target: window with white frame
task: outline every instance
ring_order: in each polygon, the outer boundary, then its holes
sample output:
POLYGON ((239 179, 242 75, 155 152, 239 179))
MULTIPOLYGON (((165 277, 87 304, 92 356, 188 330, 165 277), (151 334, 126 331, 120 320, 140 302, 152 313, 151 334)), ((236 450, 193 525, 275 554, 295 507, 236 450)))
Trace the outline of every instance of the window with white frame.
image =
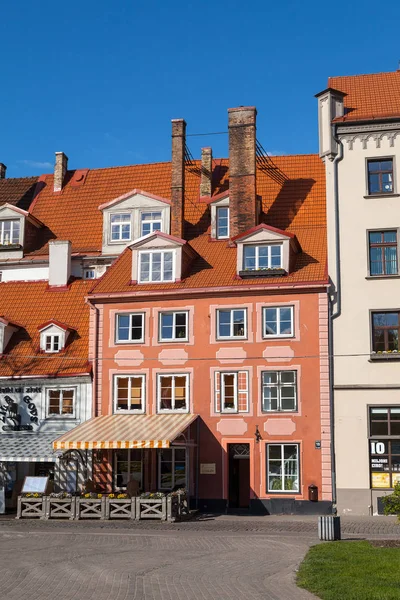
POLYGON ((221 239, 229 238, 229 207, 216 207, 216 238, 221 239))
POLYGON ((114 485, 116 490, 125 490, 129 482, 133 480, 137 481, 139 484, 139 489, 143 488, 142 480, 143 480, 143 449, 121 449, 121 450, 114 450, 115 456, 114 485))
POLYGON ((125 313, 116 315, 116 342, 123 343, 138 343, 144 341, 144 313, 125 313))
POLYGON ((266 450, 267 452, 267 492, 299 492, 299 448, 298 444, 267 444, 266 450))
POLYGON ((165 490, 171 490, 175 488, 183 488, 187 487, 187 456, 185 448, 171 448, 167 449, 158 449, 158 488, 165 490))
POLYGON ((0 245, 20 244, 20 219, 8 219, 6 220, 0 220, 0 245))
POLYGON ((247 314, 246 309, 217 309, 217 339, 245 338, 247 334, 246 328, 247 314))
POLYGON ((248 371, 237 371, 233 372, 215 372, 215 406, 216 412, 229 413, 248 412, 248 398, 249 394, 248 385, 248 371))
POLYGON ((292 337, 294 334, 294 327, 293 306, 280 306, 276 307, 264 307, 263 312, 263 338, 278 337, 292 337))
POLYGON ((262 373, 262 408, 263 412, 288 412, 297 410, 297 406, 296 371, 285 370, 283 371, 266 371, 262 373))
POLYGON ((139 253, 139 283, 154 283, 168 281, 173 281, 174 277, 174 251, 169 251, 164 250, 160 251, 143 251, 139 253))
POLYGON ((61 349, 61 336, 57 334, 46 334, 45 337, 45 343, 44 348, 46 353, 52 353, 59 352, 61 349))
POLYGON ((118 213, 116 214, 111 214, 110 219, 110 234, 111 242, 125 242, 131 240, 131 213, 118 213))
POLYGON ((167 375, 158 374, 157 381, 157 402, 158 412, 189 412, 189 374, 179 374, 167 375))
POLYGON ((188 337, 188 314, 185 310, 181 312, 162 312, 159 316, 159 341, 187 341, 188 337))
POLYGON ((70 388, 71 389, 47 389, 47 415, 50 417, 56 416, 73 417, 75 412, 75 390, 70 388))
POLYGON ((243 270, 253 271, 275 269, 282 269, 282 244, 266 244, 264 245, 244 245, 243 250, 243 270))
POLYGON ((162 227, 162 215, 161 211, 141 212, 141 236, 147 235, 156 231, 161 231, 162 227))
POLYGON ((114 377, 114 402, 115 412, 125 411, 144 412, 145 408, 145 375, 119 375, 114 377))
POLYGON ((84 271, 84 279, 95 279, 96 277, 96 273, 95 268, 85 268, 84 271))

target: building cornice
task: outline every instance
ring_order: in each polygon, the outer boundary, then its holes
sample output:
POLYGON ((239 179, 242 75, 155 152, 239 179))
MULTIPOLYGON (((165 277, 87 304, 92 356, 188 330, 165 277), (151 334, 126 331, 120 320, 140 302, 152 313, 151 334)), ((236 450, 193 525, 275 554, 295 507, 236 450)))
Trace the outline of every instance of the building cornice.
POLYGON ((358 139, 360 139, 363 145, 363 149, 367 149, 368 140, 373 139, 375 142, 376 148, 380 148, 382 139, 386 136, 389 140, 390 146, 393 147, 395 139, 400 133, 400 122, 391 122, 389 123, 373 123, 363 124, 341 125, 337 126, 337 133, 340 140, 347 142, 349 150, 353 149, 354 142, 358 139))

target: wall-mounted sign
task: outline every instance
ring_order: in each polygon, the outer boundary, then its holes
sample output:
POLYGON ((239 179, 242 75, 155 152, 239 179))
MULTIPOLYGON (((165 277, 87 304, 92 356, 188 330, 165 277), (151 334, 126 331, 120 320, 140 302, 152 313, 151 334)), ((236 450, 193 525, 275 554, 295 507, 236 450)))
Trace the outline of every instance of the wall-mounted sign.
POLYGON ((216 473, 216 463, 200 463, 200 474, 203 475, 215 475, 216 473))
POLYGON ((372 472, 371 474, 372 486, 374 488, 390 488, 390 474, 386 472, 372 472))
POLYGON ((10 390, 2 397, 0 396, 0 420, 3 424, 2 431, 32 431, 35 425, 39 425, 38 411, 35 403, 29 394, 36 393, 40 393, 41 388, 31 388, 7 387, 5 388, 0 388, 0 394, 6 390, 10 390), (13 393, 13 396, 8 395, 13 393))
POLYGON ((315 443, 315 449, 319 449, 317 450, 321 449, 321 442, 320 440, 316 440, 315 443))

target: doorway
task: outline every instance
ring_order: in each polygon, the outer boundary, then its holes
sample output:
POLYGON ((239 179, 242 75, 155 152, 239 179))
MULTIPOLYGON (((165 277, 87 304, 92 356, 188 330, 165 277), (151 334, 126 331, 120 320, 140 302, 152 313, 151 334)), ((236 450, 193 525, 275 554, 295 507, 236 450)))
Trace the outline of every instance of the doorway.
POLYGON ((231 509, 245 509, 249 508, 250 498, 250 445, 245 443, 243 444, 228 444, 229 476, 229 488, 228 507, 231 509))

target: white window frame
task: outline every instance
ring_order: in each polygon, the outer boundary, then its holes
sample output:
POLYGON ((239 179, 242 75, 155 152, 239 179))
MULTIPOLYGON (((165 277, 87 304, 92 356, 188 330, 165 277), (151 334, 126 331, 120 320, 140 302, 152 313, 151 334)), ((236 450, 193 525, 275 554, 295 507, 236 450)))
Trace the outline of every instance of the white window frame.
POLYGON ((126 490, 127 486, 117 486, 117 477, 118 473, 117 468, 117 452, 119 451, 123 452, 127 452, 127 458, 126 462, 128 463, 128 469, 129 475, 131 474, 130 467, 132 461, 131 459, 132 451, 141 451, 141 481, 139 489, 141 490, 143 489, 144 473, 144 465, 143 448, 135 448, 125 449, 121 448, 116 450, 118 451, 113 452, 114 456, 113 467, 114 465, 113 473, 114 491, 122 491, 126 490))
POLYGON ((61 351, 62 349, 62 344, 61 335, 57 333, 52 333, 50 334, 44 333, 44 349, 45 353, 57 353, 61 351), (51 348, 47 350, 47 340, 50 339, 51 348), (58 348, 54 349, 56 338, 58 341, 58 348))
POLYGON ((230 372, 220 371, 220 413, 238 413, 238 397, 239 393, 238 386, 238 372, 230 372), (226 376, 234 376, 234 408, 224 408, 225 400, 225 396, 224 389, 225 387, 223 382, 226 376))
POLYGON ((163 214, 161 209, 157 210, 153 209, 148 209, 150 210, 145 210, 141 211, 140 216, 140 237, 151 234, 155 231, 162 231, 163 225, 163 214), (144 221, 143 219, 143 215, 148 214, 154 214, 157 213, 161 216, 159 219, 152 219, 144 221), (143 223, 150 224, 150 230, 149 234, 143 234, 143 223), (154 230, 154 226, 155 222, 160 224, 160 229, 154 230))
POLYGON ((46 417, 52 419, 52 418, 59 419, 74 419, 76 411, 76 388, 72 387, 58 388, 50 387, 46 389, 46 417), (63 394, 64 391, 73 391, 73 410, 72 414, 62 414, 63 394), (50 412, 50 392, 60 392, 60 413, 56 414, 50 412))
POLYGON ((134 344, 139 343, 139 344, 144 342, 145 330, 145 313, 139 312, 125 313, 127 312, 121 312, 116 314, 115 325, 115 343, 120 344, 134 344), (119 340, 119 316, 129 316, 129 340, 119 340), (141 316, 142 320, 142 334, 140 339, 132 339, 132 316, 141 316))
POLYGON ((282 412, 289 413, 297 412, 298 408, 297 376, 297 371, 294 369, 286 370, 267 370, 261 372, 261 384, 262 388, 261 399, 261 409, 263 413, 278 413, 282 412), (277 401, 278 409, 267 409, 264 405, 264 388, 265 389, 273 388, 277 388, 277 401), (294 387, 294 408, 290 409, 283 409, 282 406, 281 389, 290 387, 294 387), (268 385, 264 383, 264 374, 270 374, 275 372, 277 375, 277 383, 268 385), (294 373, 294 383, 282 383, 281 378, 282 374, 286 374, 289 373, 294 373))
POLYGON ((189 377, 189 373, 157 373, 157 413, 190 413, 190 398, 189 394, 190 392, 189 377), (165 409, 161 408, 161 379, 164 377, 172 377, 172 391, 171 395, 172 397, 171 404, 173 408, 169 409, 165 409), (174 408, 175 402, 175 377, 185 377, 186 381, 185 389, 186 397, 186 406, 184 409, 180 408, 174 408))
POLYGON ((216 218, 215 231, 216 239, 228 239, 230 235, 230 213, 229 206, 217 206, 216 209, 216 218), (227 218, 228 222, 227 227, 227 235, 219 235, 219 212, 222 210, 227 210, 227 218))
POLYGON ((300 493, 301 486, 300 477, 300 444, 292 442, 288 442, 284 443, 270 443, 266 444, 266 450, 267 454, 266 461, 266 484, 268 494, 290 494, 292 495, 300 493), (282 471, 281 478, 283 482, 283 486, 285 481, 284 476, 285 472, 284 455, 284 450, 283 450, 285 446, 295 446, 297 449, 297 488, 291 490, 279 489, 270 489, 269 457, 270 447, 273 446, 280 446, 281 450, 281 463, 282 471))
POLYGON ((175 450, 185 450, 185 483, 184 488, 188 489, 189 464, 188 455, 188 449, 183 447, 175 448, 171 447, 165 450, 172 450, 172 487, 162 487, 161 482, 161 454, 159 451, 157 454, 157 464, 158 488, 162 490, 172 490, 175 486, 175 450))
POLYGON ((217 309, 217 331, 216 340, 229 340, 233 339, 242 340, 247 340, 247 308, 241 308, 223 308, 217 309), (241 310, 244 314, 244 336, 237 336, 233 335, 234 327, 234 313, 241 310), (219 332, 220 322, 220 312, 230 312, 230 336, 221 336, 219 332))
POLYGON ((269 269, 283 269, 283 243, 277 244, 244 244, 243 249, 243 270, 252 271, 261 271, 269 269), (246 268, 245 261, 246 248, 250 247, 255 248, 255 268, 253 269, 246 268), (260 248, 268 248, 267 262, 267 266, 260 268, 259 261, 259 254, 260 248), (280 266, 272 266, 272 247, 280 247, 280 266))
POLYGON ((139 283, 147 284, 154 283, 175 282, 175 250, 170 249, 154 250, 147 249, 139 252, 138 255, 138 259, 139 283), (153 256, 156 254, 162 254, 161 267, 161 280, 153 280, 153 275, 152 271, 153 263, 153 256), (172 275, 171 279, 164 279, 164 267, 165 255, 169 253, 172 255, 172 275), (142 280, 142 257, 146 254, 150 255, 149 274, 149 280, 142 280))
POLYGON ((114 414, 125 414, 127 413, 142 414, 146 412, 146 379, 145 374, 138 373, 138 374, 133 373, 125 374, 120 373, 120 374, 114 376, 114 396, 113 400, 114 410, 114 414), (138 409, 131 408, 125 409, 118 409, 118 379, 128 379, 128 405, 130 405, 131 395, 131 379, 133 378, 142 380, 141 388, 142 408, 138 409))
POLYGON ((262 333, 263 339, 289 338, 293 338, 295 336, 294 325, 294 305, 278 305, 276 306, 264 306, 262 312, 262 333), (277 329, 279 330, 277 334, 268 334, 266 331, 266 309, 274 309, 277 311, 277 329), (281 322, 280 315, 280 311, 283 309, 290 309, 291 313, 291 334, 280 334, 280 326, 281 322), (278 318, 279 313, 279 320, 278 318))
POLYGON ((88 268, 84 268, 83 273, 83 277, 85 280, 89 280, 96 279, 96 271, 95 267, 90 267, 88 268), (93 273, 93 276, 88 277, 88 274, 90 274, 93 273))
POLYGON ((0 245, 15 245, 20 244, 21 234, 21 219, 3 219, 1 220, 0 221, 0 245), (10 232, 10 241, 6 243, 5 244, 4 237, 4 224, 6 223, 11 223, 10 232), (14 242, 13 241, 14 225, 16 223, 18 223, 19 230, 18 241, 14 242))
POLYGON ((189 315, 188 311, 182 310, 183 311, 176 310, 178 311, 161 311, 159 314, 159 332, 158 341, 163 343, 176 342, 187 342, 188 340, 189 319, 189 315), (169 338, 162 338, 162 319, 163 315, 172 315, 173 319, 172 327, 173 331, 173 337, 169 338), (182 315, 180 314, 185 314, 186 324, 185 322, 186 334, 184 338, 176 337, 176 314, 182 315))
POLYGON ((129 212, 117 212, 113 213, 110 213, 109 218, 109 243, 114 244, 124 244, 130 242, 132 239, 132 214, 129 212), (122 222, 113 224, 113 217, 121 216, 129 217, 129 238, 122 238, 122 226, 128 224, 128 222, 122 222), (113 239, 112 228, 113 230, 113 225, 118 226, 119 232, 119 236, 117 239, 113 239))

